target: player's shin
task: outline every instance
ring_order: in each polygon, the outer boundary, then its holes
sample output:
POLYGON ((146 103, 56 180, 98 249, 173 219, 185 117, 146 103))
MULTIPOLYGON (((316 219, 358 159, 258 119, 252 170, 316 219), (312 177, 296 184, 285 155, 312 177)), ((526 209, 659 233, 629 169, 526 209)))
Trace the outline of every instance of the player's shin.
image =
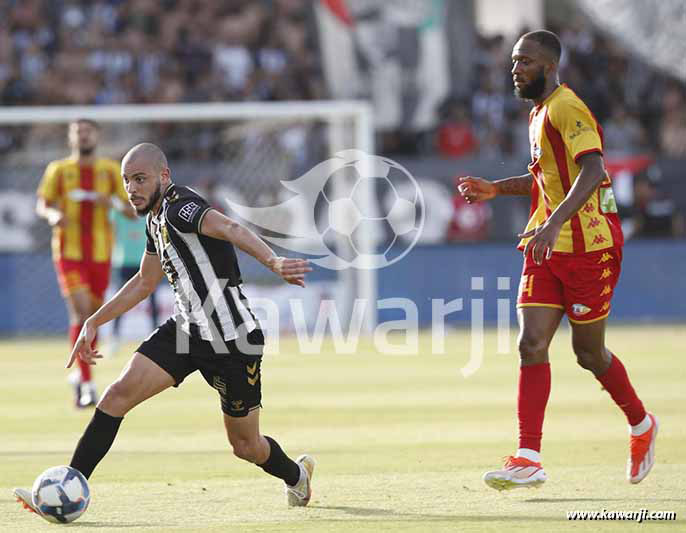
POLYGON ((300 478, 300 468, 297 463, 288 457, 275 440, 268 436, 264 436, 270 446, 270 454, 267 460, 258 466, 271 475, 279 478, 285 481, 285 483, 292 486, 297 484, 300 478))
POLYGON ((645 420, 647 420, 646 411, 641 401, 637 395, 630 381, 625 368, 619 359, 612 353, 612 359, 608 370, 603 374, 597 377, 598 380, 616 403, 626 415, 629 425, 636 426, 645 420))
POLYGON ((520 373, 518 399, 519 441, 518 456, 524 457, 535 462, 540 462, 540 453, 542 434, 542 429, 546 407, 550 392, 551 384, 551 375, 549 362, 540 364, 528 365, 520 367, 520 373))
POLYGON ((124 417, 114 417, 96 408, 95 412, 90 422, 79 441, 75 450, 69 466, 79 470, 88 479, 97 465, 107 453, 111 447, 124 417))

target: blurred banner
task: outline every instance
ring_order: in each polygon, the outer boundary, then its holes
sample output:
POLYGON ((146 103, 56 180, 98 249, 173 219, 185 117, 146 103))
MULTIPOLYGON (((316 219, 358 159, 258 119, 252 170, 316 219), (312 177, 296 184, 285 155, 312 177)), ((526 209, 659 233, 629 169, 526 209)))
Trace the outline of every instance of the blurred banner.
POLYGON ((422 131, 434 126, 436 118, 435 109, 450 90, 450 76, 448 42, 446 31, 446 3, 442 0, 412 1, 354 0, 324 0, 317 6, 317 20, 327 83, 334 98, 355 98, 370 99, 374 102, 376 128, 383 130, 398 128, 422 131))

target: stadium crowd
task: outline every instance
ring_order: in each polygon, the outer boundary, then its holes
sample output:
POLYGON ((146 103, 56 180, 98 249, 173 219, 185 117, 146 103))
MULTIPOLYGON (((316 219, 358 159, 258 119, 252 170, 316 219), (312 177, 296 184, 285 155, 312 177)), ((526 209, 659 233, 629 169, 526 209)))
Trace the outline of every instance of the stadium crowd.
MULTIPOLYGON (((1 0, 7 16, 0 24, 0 102, 5 105, 157 103, 311 99, 328 97, 316 41, 316 29, 310 3, 303 0, 233 0, 229 2, 199 2, 195 0, 97 0, 89 2, 70 0, 1 0)), ((565 47, 560 76, 586 101, 604 126, 607 151, 641 152, 649 151, 671 157, 686 157, 686 92, 683 84, 659 72, 579 20, 564 28, 550 27, 560 35, 565 47)), ((509 70, 511 43, 502 36, 487 37, 476 35, 470 94, 450 96, 437 111, 438 132, 432 141, 413 143, 421 150, 452 156, 473 155, 528 155, 527 129, 520 127, 529 107, 513 98, 509 70)))
POLYGON ((203 2, 192 0, 96 0, 91 2, 30 0, 12 1, 2 0, 7 16, 0 24, 0 97, 4 105, 99 104, 305 99, 325 97, 322 78, 309 36, 306 2, 302 0, 203 2))
MULTIPOLYGON (((607 151, 611 153, 631 153, 650 152, 676 158, 686 157, 686 89, 682 83, 659 71, 582 22, 576 22, 565 28, 549 28, 561 36, 564 48, 560 72, 561 80, 569 85, 589 106, 603 126, 607 151)), ((476 153, 495 156, 514 155, 528 156, 529 146, 526 125, 530 106, 515 99, 510 74, 510 56, 512 43, 500 36, 489 37, 477 36, 472 75, 473 87, 469 94, 448 97, 439 110, 441 120, 435 140, 438 151, 444 155, 457 157, 476 153)))

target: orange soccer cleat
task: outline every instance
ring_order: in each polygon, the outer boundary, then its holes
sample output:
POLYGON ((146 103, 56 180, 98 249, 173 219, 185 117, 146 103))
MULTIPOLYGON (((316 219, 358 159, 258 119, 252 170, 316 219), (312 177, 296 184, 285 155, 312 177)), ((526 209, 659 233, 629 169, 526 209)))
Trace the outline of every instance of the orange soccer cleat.
POLYGON ((648 474, 654 465, 655 459, 655 443, 659 427, 657 418, 652 413, 648 413, 652 423, 651 427, 646 431, 640 435, 636 436, 632 435, 630 441, 630 456, 627 465, 627 477, 630 483, 636 484, 642 481, 648 474))
POLYGON ((502 470, 493 471, 485 473, 483 477, 484 482, 490 487, 500 491, 518 488, 525 488, 538 487, 546 481, 547 477, 540 463, 532 461, 523 457, 517 457, 509 456, 502 470))

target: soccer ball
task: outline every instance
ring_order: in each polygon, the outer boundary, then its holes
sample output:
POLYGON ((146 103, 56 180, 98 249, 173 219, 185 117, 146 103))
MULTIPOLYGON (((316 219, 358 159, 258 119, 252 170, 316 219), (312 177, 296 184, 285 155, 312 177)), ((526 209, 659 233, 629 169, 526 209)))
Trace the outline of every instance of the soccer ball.
POLYGON ((54 523, 69 523, 80 517, 86 510, 90 502, 90 492, 87 480, 78 470, 68 466, 57 466, 48 469, 38 476, 32 487, 32 500, 34 505, 44 518, 54 523))
POLYGON ((317 200, 320 216, 317 221, 317 228, 330 252, 346 265, 361 268, 382 268, 399 260, 413 247, 420 235, 423 223, 423 200, 419 186, 411 175, 399 164, 389 159, 351 150, 345 153, 350 156, 346 164, 331 174, 317 200), (365 239, 373 241, 375 248, 374 253, 363 253, 365 239), (373 191, 373 198, 368 199, 365 191, 373 191))

